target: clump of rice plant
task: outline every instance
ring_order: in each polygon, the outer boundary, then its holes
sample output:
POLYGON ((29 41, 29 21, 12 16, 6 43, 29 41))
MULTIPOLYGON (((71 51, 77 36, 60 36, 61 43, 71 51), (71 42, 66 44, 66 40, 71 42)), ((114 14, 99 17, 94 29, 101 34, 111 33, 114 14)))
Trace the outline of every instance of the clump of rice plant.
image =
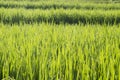
POLYGON ((86 26, 80 25, 54 25, 56 24, 51 25, 49 24, 43 23, 39 25, 35 24, 31 25, 11 25, 13 26, 7 25, 1 25, 0 30, 0 79, 5 79, 8 77, 13 77, 13 79, 18 80, 79 80, 89 79, 91 80, 95 79, 115 80, 113 79, 119 80, 120 78, 120 50, 119 46, 120 42, 120 27, 116 27, 116 25, 112 26, 98 25, 84 25, 86 26))

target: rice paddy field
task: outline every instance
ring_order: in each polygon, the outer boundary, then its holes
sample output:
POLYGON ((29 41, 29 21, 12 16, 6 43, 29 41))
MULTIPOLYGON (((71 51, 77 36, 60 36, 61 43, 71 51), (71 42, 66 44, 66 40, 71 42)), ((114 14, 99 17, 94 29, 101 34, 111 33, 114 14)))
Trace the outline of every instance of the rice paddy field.
POLYGON ((10 1, 4 0, 0 0, 0 80, 120 80, 120 4, 119 0, 99 0, 101 1, 93 0, 63 0, 59 1, 55 0, 8 0, 10 1))

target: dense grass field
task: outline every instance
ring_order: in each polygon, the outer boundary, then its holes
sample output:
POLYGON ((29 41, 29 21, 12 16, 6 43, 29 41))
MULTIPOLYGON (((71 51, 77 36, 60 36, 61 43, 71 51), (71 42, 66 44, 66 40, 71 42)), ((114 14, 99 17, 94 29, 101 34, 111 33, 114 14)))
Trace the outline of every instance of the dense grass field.
POLYGON ((106 10, 108 11, 104 10, 87 10, 81 9, 83 10, 69 9, 65 10, 63 9, 59 9, 53 10, 55 9, 43 10, 38 9, 32 10, 33 9, 28 10, 24 9, 7 9, 1 8, 0 11, 0 21, 6 24, 11 23, 9 24, 18 23, 16 24, 25 23, 37 23, 44 22, 60 24, 61 23, 77 24, 81 23, 86 24, 111 24, 111 25, 115 24, 119 24, 120 22, 120 10, 106 10))
POLYGON ((99 3, 95 4, 96 3, 91 3, 87 2, 83 4, 83 2, 73 1, 75 2, 67 1, 69 2, 59 1, 58 2, 52 1, 41 1, 37 2, 39 1, 36 2, 22 1, 17 2, 19 1, 1 1, 0 3, 0 7, 9 8, 18 8, 33 9, 52 9, 50 8, 57 9, 61 8, 66 9, 82 9, 89 10, 96 9, 111 10, 109 9, 114 10, 119 10, 120 8, 119 3, 114 4, 116 3, 106 3, 108 4, 105 3, 101 3, 103 4, 99 3))
POLYGON ((10 1, 1 0, 0 3, 0 80, 120 80, 120 8, 120 4, 113 1, 105 0, 109 2, 102 2, 97 3, 93 1, 88 3, 87 1, 81 0, 68 1, 64 0, 58 1, 53 0, 49 1, 37 0, 23 0, 19 1, 15 0, 8 0, 10 1))

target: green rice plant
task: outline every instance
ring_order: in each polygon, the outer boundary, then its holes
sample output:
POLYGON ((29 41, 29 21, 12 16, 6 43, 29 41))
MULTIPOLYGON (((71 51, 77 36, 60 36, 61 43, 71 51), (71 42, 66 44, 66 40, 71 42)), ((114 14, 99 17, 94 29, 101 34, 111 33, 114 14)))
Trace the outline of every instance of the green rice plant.
POLYGON ((18 8, 33 9, 52 9, 50 8, 57 9, 61 9, 59 8, 68 9, 75 9, 73 8, 78 9, 83 9, 90 10, 88 9, 92 10, 96 9, 111 10, 116 10, 114 9, 119 10, 120 8, 119 3, 106 3, 108 4, 104 3, 96 3, 98 4, 89 2, 75 1, 33 1, 35 2, 27 1, 0 1, 0 7, 9 8, 18 8))
POLYGON ((80 24, 78 23, 87 24, 102 24, 100 25, 104 24, 111 25, 117 24, 116 25, 120 23, 120 11, 118 10, 107 10, 109 11, 101 10, 83 10, 69 9, 65 10, 63 9, 59 9, 53 10, 55 9, 45 10, 41 10, 37 9, 33 10, 32 9, 28 10, 20 8, 21 9, 10 9, 0 8, 0 22, 4 23, 5 24, 18 24, 22 23, 22 24, 26 23, 29 24, 45 22, 48 23, 54 23, 58 24, 62 23, 67 24, 80 24))
POLYGON ((5 25, 1 23, 0 26, 0 79, 6 79, 8 78, 18 80, 85 80, 83 79, 88 80, 88 79, 93 80, 119 80, 120 76, 120 46, 120 35, 119 37, 120 31, 120 26, 114 25, 113 26, 107 25, 67 25, 69 24, 64 25, 60 24, 61 25, 51 24, 42 23, 40 24, 30 24, 32 25, 27 24, 21 25, 23 24, 17 25, 16 24, 10 25, 5 25))

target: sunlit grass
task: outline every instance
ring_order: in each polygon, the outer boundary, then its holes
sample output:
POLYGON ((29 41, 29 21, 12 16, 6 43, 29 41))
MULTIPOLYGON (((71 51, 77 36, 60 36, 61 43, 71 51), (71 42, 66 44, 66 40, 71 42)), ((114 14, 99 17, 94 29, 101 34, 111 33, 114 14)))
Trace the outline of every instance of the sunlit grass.
POLYGON ((13 25, 13 26, 1 24, 0 31, 0 79, 7 78, 5 77, 10 77, 17 80, 85 80, 83 79, 89 80, 87 79, 94 80, 119 80, 120 78, 120 46, 120 27, 114 26, 116 25, 112 26, 88 25, 84 26, 80 25, 56 25, 44 24, 44 23, 39 25, 35 24, 31 25, 13 25))

